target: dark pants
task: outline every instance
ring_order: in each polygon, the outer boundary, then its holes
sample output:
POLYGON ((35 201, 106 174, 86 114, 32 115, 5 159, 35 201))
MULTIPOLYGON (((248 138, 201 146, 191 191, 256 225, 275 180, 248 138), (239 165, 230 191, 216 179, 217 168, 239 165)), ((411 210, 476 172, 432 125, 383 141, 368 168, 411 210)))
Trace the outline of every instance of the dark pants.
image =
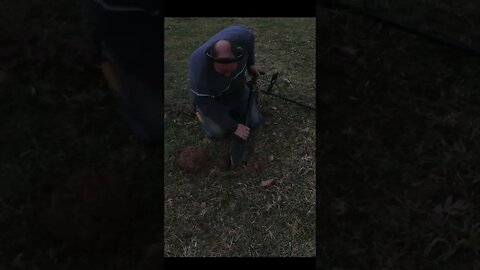
MULTIPOLYGON (((250 91, 246 85, 243 92, 239 99, 226 105, 232 118, 237 122, 244 124, 245 119, 247 112, 247 108, 249 93, 250 91)), ((212 138, 222 138, 227 135, 225 129, 216 123, 211 119, 203 115, 202 119, 200 122, 202 128, 207 137, 212 138)), ((248 126, 253 130, 259 127, 263 119, 255 99, 252 99, 253 103, 252 108, 248 116, 250 125, 248 126)))
POLYGON ((106 10, 95 1, 83 0, 91 26, 93 38, 97 53, 97 59, 99 63, 107 61, 112 65, 120 84, 120 91, 116 94, 126 118, 135 136, 144 143, 163 144, 163 108, 162 75, 163 71, 162 58, 163 53, 160 49, 163 45, 161 41, 162 32, 160 15, 152 15, 142 12, 115 12, 106 10))
MULTIPOLYGON (((241 165, 246 163, 247 159, 247 150, 250 142, 253 142, 254 131, 259 127, 263 120, 258 105, 253 97, 250 102, 253 102, 251 109, 248 115, 250 132, 248 142, 238 137, 235 137, 231 152, 231 161, 233 165, 241 165)), ((236 100, 230 104, 226 104, 230 114, 233 119, 238 122, 244 124, 247 114, 247 108, 250 90, 246 85, 239 100, 236 100)), ((227 135, 225 129, 216 123, 210 118, 203 116, 200 122, 202 128, 207 137, 212 138, 222 138, 227 135)))

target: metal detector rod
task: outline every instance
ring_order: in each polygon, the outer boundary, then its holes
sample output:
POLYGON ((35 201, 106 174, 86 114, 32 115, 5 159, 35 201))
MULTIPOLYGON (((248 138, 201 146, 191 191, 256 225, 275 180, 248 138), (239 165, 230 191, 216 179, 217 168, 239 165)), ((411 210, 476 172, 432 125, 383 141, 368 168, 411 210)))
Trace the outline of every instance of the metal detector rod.
POLYGON ((327 1, 329 5, 323 4, 329 8, 340 9, 346 10, 354 14, 359 15, 378 21, 382 23, 399 29, 412 34, 425 38, 429 41, 455 49, 476 57, 480 57, 480 50, 469 46, 456 40, 449 38, 445 37, 441 37, 430 32, 418 29, 386 18, 361 9, 356 7, 348 6, 344 4, 338 2, 332 3, 334 1, 327 1))
POLYGON ((280 95, 263 90, 261 90, 262 93, 276 97, 281 99, 298 105, 315 111, 317 109, 313 107, 312 106, 301 103, 291 99, 289 99, 280 95))
MULTIPOLYGON (((261 90, 262 93, 276 97, 288 102, 290 102, 296 104, 305 108, 311 109, 315 111, 317 109, 309 105, 304 104, 288 98, 282 96, 278 94, 273 93, 272 90, 277 80, 279 73, 277 72, 273 74, 268 87, 266 91, 265 90, 261 90)), ((261 75, 264 75, 264 73, 261 73, 261 75)))
MULTIPOLYGON (((253 76, 249 82, 247 82, 247 86, 249 90, 249 94, 247 103, 247 107, 246 111, 247 113, 245 117, 244 124, 249 127, 250 127, 251 123, 249 121, 249 116, 253 106, 254 100, 257 102, 257 97, 254 92, 255 90, 258 78, 258 76, 253 76)), ((264 75, 265 74, 263 71, 259 71, 260 75, 264 75)))
POLYGON ((273 74, 268 88, 267 91, 269 93, 271 93, 272 89, 274 84, 276 83, 277 79, 279 73, 277 72, 273 74))

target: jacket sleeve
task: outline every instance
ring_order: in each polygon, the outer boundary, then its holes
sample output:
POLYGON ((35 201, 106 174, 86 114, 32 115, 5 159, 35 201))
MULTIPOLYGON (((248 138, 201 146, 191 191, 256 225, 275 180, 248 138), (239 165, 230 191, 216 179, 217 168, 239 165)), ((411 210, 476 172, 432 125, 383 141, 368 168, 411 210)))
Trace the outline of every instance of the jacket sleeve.
MULTIPOLYGON (((226 107, 217 101, 216 99, 209 96, 201 96, 191 93, 194 103, 200 111, 204 116, 209 118, 216 123, 228 133, 234 132, 237 126, 237 122, 232 118, 230 116, 226 107)), ((199 91, 199 89, 205 89, 209 87, 205 85, 205 77, 198 71, 203 69, 202 62, 203 53, 198 50, 194 52, 190 59, 189 66, 189 80, 190 88, 194 91, 199 91)))
POLYGON ((236 29, 237 29, 236 36, 234 39, 237 42, 241 44, 241 45, 244 49, 246 51, 247 59, 246 63, 248 67, 255 64, 255 37, 251 29, 247 27, 248 26, 241 24, 235 25, 236 29))
POLYGON ((254 65, 255 63, 255 37, 252 31, 246 27, 248 32, 246 43, 247 49, 248 58, 247 61, 247 65, 248 67, 254 65))
POLYGON ((217 102, 214 98, 208 97, 203 97, 195 96, 194 101, 196 105, 200 111, 204 116, 209 118, 216 123, 222 128, 224 129, 226 133, 233 133, 236 129, 238 123, 232 118, 230 116, 225 106, 217 102))

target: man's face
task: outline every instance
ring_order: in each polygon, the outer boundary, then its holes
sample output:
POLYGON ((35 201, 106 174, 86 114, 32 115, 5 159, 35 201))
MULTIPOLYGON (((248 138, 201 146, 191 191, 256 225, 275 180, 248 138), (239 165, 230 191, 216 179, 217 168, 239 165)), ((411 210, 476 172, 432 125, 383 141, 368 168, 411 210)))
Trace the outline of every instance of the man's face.
POLYGON ((225 64, 215 62, 214 65, 215 70, 219 73, 225 76, 231 76, 233 72, 234 73, 238 66, 238 63, 236 62, 225 64))
MULTIPOLYGON (((234 58, 235 56, 233 52, 230 44, 228 41, 220 40, 215 45, 215 53, 217 58, 234 58)), ((238 66, 238 62, 228 63, 227 64, 215 62, 214 65, 215 70, 219 73, 225 76, 230 76, 236 70, 238 66)))

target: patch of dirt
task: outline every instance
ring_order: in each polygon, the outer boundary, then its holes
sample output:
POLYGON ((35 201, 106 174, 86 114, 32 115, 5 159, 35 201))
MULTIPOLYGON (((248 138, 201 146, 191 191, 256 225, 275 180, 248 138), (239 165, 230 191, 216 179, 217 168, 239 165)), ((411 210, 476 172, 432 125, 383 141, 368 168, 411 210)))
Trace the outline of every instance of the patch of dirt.
POLYGON ((195 115, 195 107, 191 104, 165 104, 164 107, 164 118, 177 118, 182 115, 192 116, 195 115))
POLYGON ((108 248, 125 233, 134 214, 135 204, 128 185, 124 178, 111 172, 99 172, 92 170, 80 170, 75 172, 61 185, 51 192, 48 207, 39 213, 39 223, 44 226, 47 232, 57 240, 65 244, 68 248, 89 250, 94 249, 103 249, 108 248))
POLYGON ((261 180, 260 187, 261 187, 265 188, 271 186, 274 181, 274 179, 270 179, 262 181, 261 180))
POLYGON ((184 171, 190 173, 199 172, 203 167, 204 169, 209 157, 208 150, 201 146, 191 145, 193 146, 188 146, 178 151, 175 155, 175 159, 179 167, 184 171))
POLYGON ((208 150, 204 147, 192 145, 193 146, 188 146, 176 152, 175 157, 176 162, 182 171, 189 173, 207 173, 211 176, 220 174, 223 172, 231 171, 246 175, 250 175, 264 171, 268 166, 268 160, 261 158, 251 157, 245 166, 236 167, 232 167, 230 161, 230 155, 226 154, 219 158, 209 163, 210 158, 209 157, 208 150))
POLYGON ((227 154, 220 158, 216 161, 216 167, 222 171, 226 171, 231 169, 231 166, 230 155, 227 154))
POLYGON ((243 170, 246 174, 253 174, 258 173, 264 170, 265 170, 268 165, 268 164, 267 160, 260 158, 253 158, 249 160, 243 170))
MULTIPOLYGON (((235 168, 235 170, 245 174, 253 174, 258 173, 264 170, 268 167, 268 162, 266 159, 260 158, 251 158, 244 167, 235 168)), ((232 168, 230 162, 230 157, 229 155, 225 155, 225 156, 217 160, 215 165, 220 171, 224 171, 231 170, 232 168)))

